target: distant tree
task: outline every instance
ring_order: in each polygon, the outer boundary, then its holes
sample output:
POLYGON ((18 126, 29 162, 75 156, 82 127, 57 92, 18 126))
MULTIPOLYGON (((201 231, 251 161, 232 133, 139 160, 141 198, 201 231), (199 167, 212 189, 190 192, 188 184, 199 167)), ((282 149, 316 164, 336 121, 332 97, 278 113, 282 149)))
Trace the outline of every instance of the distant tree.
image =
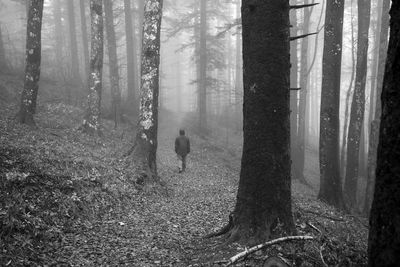
POLYGON ((342 189, 339 166, 339 116, 340 94, 341 67, 342 47, 343 16, 344 14, 344 0, 338 0, 334 1, 327 1, 325 23, 323 58, 321 96, 320 131, 319 157, 320 167, 320 189, 318 198, 338 208, 343 208, 343 200, 342 189))
MULTIPOLYGON (((376 163, 379 132, 379 127, 382 109, 381 106, 381 101, 380 97, 376 97, 376 101, 374 118, 371 123, 370 138, 369 142, 368 159, 368 175, 366 191, 365 197, 366 196, 364 208, 363 212, 367 215, 371 206, 374 189, 376 163)), ((376 91, 376 95, 380 96, 382 91, 383 79, 385 68, 386 57, 388 42, 389 16, 390 4, 390 0, 382 0, 381 6, 382 8, 381 13, 382 11, 379 33, 379 52, 378 59, 376 88, 372 89, 376 91)))
POLYGON ((400 78, 399 74, 400 70, 400 1, 392 1, 390 28, 390 39, 388 49, 386 65, 381 98, 382 102, 382 113, 379 134, 379 140, 377 160, 375 192, 370 215, 370 223, 368 247, 369 266, 373 267, 377 266, 382 267, 397 266, 400 261, 400 233, 399 229, 400 221, 400 170, 399 166, 400 148, 400 78))
POLYGON ((158 112, 159 78, 160 56, 160 40, 163 0, 146 0, 144 4, 143 38, 142 43, 141 79, 140 100, 140 111, 137 131, 134 145, 128 154, 133 153, 133 156, 138 175, 136 182, 140 184, 145 183, 145 184, 158 182, 159 180, 157 173, 156 156, 157 146, 158 112))
POLYGON ((117 52, 117 45, 114 24, 114 20, 113 7, 112 0, 104 0, 105 17, 106 27, 106 32, 108 48, 109 66, 109 71, 111 87, 112 101, 112 110, 114 121, 114 127, 117 128, 119 122, 121 117, 120 106, 121 108, 121 94, 119 84, 119 74, 117 52))
POLYGON ((138 89, 137 88, 138 80, 137 59, 137 55, 136 51, 137 49, 134 36, 134 29, 132 15, 131 0, 124 0, 125 27, 126 43, 127 67, 127 76, 128 98, 128 102, 130 106, 136 103, 138 89))
POLYGON ((6 72, 8 70, 9 66, 8 66, 5 54, 5 52, 3 40, 3 36, 1 24, 0 22, 0 72, 6 72))
POLYGON ((72 0, 67 0, 68 19, 69 31, 69 44, 70 52, 72 81, 79 84, 81 80, 79 72, 78 48, 77 43, 76 24, 75 20, 74 1, 72 0))
POLYGON ((41 53, 41 33, 43 9, 43 0, 29 0, 29 10, 27 20, 26 54, 24 88, 21 97, 21 101, 19 113, 17 114, 18 122, 30 125, 35 125, 33 117, 36 111, 36 103, 39 85, 38 84, 40 77, 41 53))
POLYGON ((359 165, 358 156, 360 151, 361 135, 363 129, 363 125, 365 106, 365 91, 367 76, 368 48, 368 37, 370 18, 371 0, 358 0, 358 31, 357 54, 356 76, 355 85, 352 102, 348 134, 346 176, 344 186, 344 195, 346 203, 350 209, 354 209, 356 206, 356 197, 359 165))
POLYGON ((91 26, 91 49, 90 58, 89 89, 87 107, 85 117, 83 123, 83 131, 92 135, 101 135, 100 122, 101 97, 102 91, 102 79, 103 57, 103 13, 102 0, 90 0, 91 26))
POLYGON ((87 29, 86 14, 85 10, 86 10, 85 0, 80 0, 80 15, 81 23, 82 41, 84 60, 84 65, 85 73, 84 86, 85 90, 87 89, 89 72, 90 70, 89 47, 89 45, 87 29))
POLYGON ((55 0, 51 3, 53 4, 54 26, 55 54, 57 66, 58 71, 61 72, 62 71, 63 61, 63 49, 64 47, 62 35, 63 34, 62 19, 62 14, 60 4, 60 0, 55 0))
POLYGON ((289 90, 290 62, 289 53, 290 49, 289 40, 289 1, 276 0, 266 1, 250 1, 242 0, 243 59, 244 101, 243 110, 244 138, 240 177, 236 205, 230 216, 230 223, 219 234, 226 233, 230 241, 237 241, 247 244, 252 244, 269 239, 285 233, 290 234, 295 231, 291 208, 290 148, 290 107, 289 90))

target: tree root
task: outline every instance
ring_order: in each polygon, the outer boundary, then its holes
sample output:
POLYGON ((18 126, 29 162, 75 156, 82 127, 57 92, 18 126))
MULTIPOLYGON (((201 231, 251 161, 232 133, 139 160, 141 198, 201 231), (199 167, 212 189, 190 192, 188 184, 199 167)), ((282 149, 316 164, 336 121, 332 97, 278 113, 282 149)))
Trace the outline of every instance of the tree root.
POLYGON ((217 237, 225 234, 231 230, 233 226, 233 215, 232 212, 229 216, 229 220, 228 224, 223 227, 223 228, 216 232, 208 234, 203 238, 208 238, 217 237))

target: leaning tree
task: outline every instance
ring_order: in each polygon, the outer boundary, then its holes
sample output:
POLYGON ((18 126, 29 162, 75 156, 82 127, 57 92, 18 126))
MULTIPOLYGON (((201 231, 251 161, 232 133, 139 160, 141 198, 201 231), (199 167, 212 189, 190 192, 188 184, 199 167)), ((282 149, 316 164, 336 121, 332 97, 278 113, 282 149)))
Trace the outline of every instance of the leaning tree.
POLYGON ((381 267, 392 266, 397 266, 400 261, 400 172, 399 164, 400 152, 400 83, 400 1, 392 1, 390 31, 390 37, 381 98, 382 108, 377 159, 376 178, 374 198, 370 214, 370 223, 368 253, 369 257, 369 266, 377 266, 381 267))
POLYGON ((160 56, 160 40, 163 0, 146 0, 144 6, 143 36, 142 45, 141 77, 140 100, 140 111, 137 132, 133 147, 128 153, 133 155, 137 175, 136 182, 140 184, 144 183, 146 184, 158 182, 156 159, 157 143, 158 117, 159 74, 160 56))
POLYGON ((242 243, 251 244, 267 240, 281 234, 294 232, 294 224, 291 209, 290 145, 290 103, 289 96, 290 88, 289 79, 290 75, 289 16, 289 1, 274 0, 266 1, 260 0, 250 1, 242 0, 242 9, 243 64, 244 68, 243 76, 244 84, 243 126, 244 138, 240 178, 235 209, 231 212, 229 224, 216 235, 225 233, 229 241, 238 241, 242 243))
POLYGON ((42 24, 43 6, 44 0, 28 0, 29 7, 28 11, 27 28, 26 51, 26 55, 24 87, 21 97, 20 109, 17 115, 18 122, 30 125, 35 125, 33 117, 36 110, 36 101, 39 87, 38 84, 40 77, 41 55, 41 32, 42 24))

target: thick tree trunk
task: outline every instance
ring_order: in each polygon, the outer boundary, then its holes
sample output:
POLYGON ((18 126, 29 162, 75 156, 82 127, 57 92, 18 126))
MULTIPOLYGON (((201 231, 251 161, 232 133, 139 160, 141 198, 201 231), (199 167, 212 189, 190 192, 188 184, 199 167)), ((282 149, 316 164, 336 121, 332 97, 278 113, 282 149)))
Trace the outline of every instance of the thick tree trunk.
POLYGON ((85 73, 84 84, 85 90, 87 89, 88 85, 88 80, 90 69, 89 49, 88 47, 89 43, 88 41, 87 24, 86 19, 85 4, 85 0, 80 0, 80 15, 81 21, 82 41, 84 59, 84 63, 85 73))
POLYGON ((244 82, 244 103, 243 107, 244 125, 244 139, 240 178, 235 209, 231 215, 230 228, 227 234, 230 240, 248 244, 254 244, 284 234, 288 234, 294 232, 294 224, 291 211, 290 145, 290 107, 289 78, 290 74, 289 15, 289 1, 276 0, 266 1, 260 0, 250 1, 242 0, 242 7, 244 82))
POLYGON ((72 0, 67 0, 68 17, 69 27, 70 48, 71 66, 72 81, 74 82, 81 81, 80 79, 79 68, 78 51, 77 42, 76 31, 75 14, 73 2, 72 0))
POLYGON ((103 13, 102 0, 90 0, 91 26, 91 42, 90 65, 88 104, 86 114, 83 123, 83 131, 92 135, 101 135, 100 111, 101 107, 102 81, 103 57, 103 13))
POLYGON ((320 160, 320 172, 321 176, 320 189, 318 198, 338 208, 343 208, 343 204, 339 164, 339 116, 340 94, 341 67, 342 47, 343 16, 344 14, 344 0, 338 0, 336 1, 327 1, 325 24, 323 60, 323 73, 321 93, 320 132, 320 143, 319 148, 320 160))
POLYGON ((40 77, 41 53, 41 33, 43 9, 43 0, 29 0, 29 8, 27 22, 26 52, 26 58, 24 88, 21 97, 21 101, 19 113, 17 114, 17 118, 20 123, 24 123, 30 125, 35 125, 33 117, 36 111, 36 105, 38 90, 38 84, 40 77))
POLYGON ((372 194, 374 190, 376 158, 378 156, 374 153, 377 151, 378 143, 378 134, 372 133, 374 127, 380 124, 381 111, 382 113, 380 94, 381 96, 383 82, 384 70, 385 66, 388 41, 389 18, 390 0, 383 0, 382 6, 381 25, 380 34, 379 55, 379 59, 377 75, 377 90, 376 94, 378 97, 376 98, 375 117, 371 125, 371 133, 369 149, 368 162, 368 179, 367 184, 365 205, 364 209, 364 213, 367 214, 370 208, 372 201, 372 194))
POLYGON ((207 88, 206 84, 207 78, 207 45, 206 40, 207 36, 207 18, 206 14, 207 10, 207 0, 200 0, 200 27, 199 34, 200 32, 199 41, 199 78, 198 82, 199 84, 198 101, 199 123, 198 127, 199 129, 199 133, 204 134, 207 130, 207 88))
POLYGON ((136 44, 134 41, 134 30, 132 16, 131 0, 124 0, 125 27, 126 43, 127 65, 127 73, 128 105, 132 105, 136 106, 137 100, 137 96, 138 88, 137 90, 138 75, 136 53, 137 47, 136 49, 136 44))
POLYGON ((392 1, 390 29, 390 37, 382 93, 381 97, 382 101, 382 111, 377 160, 375 192, 371 210, 368 253, 369 257, 369 267, 377 266, 382 267, 397 266, 400 261, 400 233, 399 229, 400 221, 400 170, 399 166, 400 150, 400 82, 400 1, 392 1))
POLYGON ((356 206, 356 198, 359 162, 359 155, 361 136, 361 131, 363 131, 363 123, 365 107, 365 92, 367 73, 368 49, 368 36, 370 16, 370 9, 371 5, 370 0, 358 0, 358 31, 357 54, 356 77, 350 116, 348 135, 347 152, 346 177, 344 185, 344 195, 346 203, 352 211, 356 206))
POLYGON ((121 106, 121 94, 119 84, 119 72, 118 68, 117 47, 114 25, 113 5, 111 0, 104 0, 105 20, 106 32, 108 48, 109 66, 109 74, 111 87, 112 99, 112 109, 114 121, 114 128, 117 128, 119 122, 121 118, 121 114, 120 110, 121 106))
POLYGON ((133 153, 138 176, 135 181, 140 184, 145 183, 145 184, 158 182, 159 178, 157 174, 156 156, 157 146, 158 113, 159 78, 160 56, 160 38, 163 0, 146 0, 144 7, 143 37, 142 48, 141 81, 140 100, 140 112, 138 126, 133 153))
MULTIPOLYGON (((291 121, 290 127, 291 131, 291 155, 292 163, 291 168, 292 178, 298 179, 299 167, 299 161, 296 153, 298 145, 297 146, 298 130, 298 90, 292 90, 290 94, 290 105, 291 113, 290 117, 291 121)), ((295 40, 290 43, 290 57, 291 61, 290 84, 290 88, 298 88, 298 51, 297 53, 298 46, 298 42, 299 41, 295 40)), ((291 10, 290 16, 291 30, 291 36, 297 36, 297 13, 296 9, 291 10)))

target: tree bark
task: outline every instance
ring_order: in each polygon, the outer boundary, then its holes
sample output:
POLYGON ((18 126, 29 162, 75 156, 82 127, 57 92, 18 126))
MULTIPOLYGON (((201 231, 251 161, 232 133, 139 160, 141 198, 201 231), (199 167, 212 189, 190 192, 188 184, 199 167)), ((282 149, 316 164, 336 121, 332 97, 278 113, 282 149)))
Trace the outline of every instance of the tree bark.
POLYGON ((84 67, 85 71, 84 86, 85 90, 87 89, 88 85, 88 80, 90 69, 89 49, 88 47, 89 43, 88 41, 87 24, 86 19, 85 4, 85 0, 80 0, 80 15, 81 21, 82 41, 84 60, 84 67))
POLYGON ((104 0, 105 20, 106 32, 108 48, 109 66, 109 74, 111 87, 112 99, 112 109, 114 121, 114 128, 117 128, 119 122, 121 118, 121 114, 120 110, 121 104, 121 94, 119 84, 119 72, 118 68, 117 47, 115 32, 114 23, 113 5, 111 0, 104 0))
POLYGON ((341 67, 342 47, 343 16, 344 14, 344 0, 338 0, 336 1, 327 1, 325 23, 323 59, 323 73, 321 93, 320 132, 320 143, 319 148, 320 160, 320 172, 321 176, 320 189, 318 198, 338 208, 343 208, 343 204, 339 164, 339 116, 340 94, 341 67))
POLYGON ((36 104, 39 85, 38 84, 40 77, 41 55, 41 33, 43 9, 43 0, 30 0, 28 13, 27 24, 26 51, 25 76, 24 83, 24 88, 21 97, 21 101, 19 113, 17 115, 18 122, 34 126, 35 124, 33 117, 36 111, 36 104))
POLYGON ((156 156, 157 146, 158 113, 159 78, 160 56, 160 38, 163 0, 146 0, 144 7, 144 14, 142 46, 141 80, 140 101, 140 112, 137 132, 134 147, 133 154, 136 164, 138 177, 136 179, 136 183, 141 184, 146 184, 158 182, 159 178, 157 174, 156 156))
POLYGON ((235 209, 231 215, 230 227, 227 236, 230 241, 237 241, 247 244, 255 244, 285 234, 294 233, 294 224, 291 209, 290 147, 290 89, 289 79, 290 75, 289 14, 289 1, 274 0, 268 1, 259 0, 251 1, 242 0, 242 23, 243 27, 244 97, 243 113, 244 123, 244 139, 240 178, 235 209))
POLYGON ((207 78, 207 41, 206 43, 207 33, 207 0, 200 0, 200 27, 199 34, 200 32, 199 41, 199 77, 198 84, 199 82, 198 102, 199 122, 198 129, 200 134, 204 134, 207 130, 207 88, 206 84, 207 78))
POLYGON ((91 135, 97 135, 101 136, 101 131, 100 112, 101 106, 102 84, 103 55, 103 13, 102 0, 90 0, 91 26, 91 42, 90 65, 89 90, 87 108, 85 118, 83 122, 83 131, 91 135))
POLYGON ((382 102, 382 113, 379 134, 379 139, 376 174, 376 183, 370 218, 369 243, 368 247, 369 265, 372 267, 377 266, 382 267, 397 266, 400 261, 400 233, 399 229, 400 221, 400 170, 399 166, 400 150, 400 123, 399 119, 400 113, 400 76, 398 75, 400 71, 400 1, 392 1, 390 28, 390 37, 381 98, 382 102))
POLYGON ((353 212, 356 207, 356 197, 359 166, 359 156, 361 136, 361 131, 363 131, 363 122, 365 110, 365 92, 367 73, 368 51, 368 36, 370 16, 370 10, 371 4, 370 0, 358 0, 358 31, 357 54, 356 74, 355 85, 352 102, 350 116, 348 135, 347 152, 346 176, 344 184, 344 195, 346 203, 353 212))
MULTIPOLYGON (((379 135, 372 132, 373 131, 378 131, 373 127, 377 128, 380 123, 380 119, 382 110, 381 105, 381 98, 376 96, 375 117, 371 124, 371 133, 369 149, 368 162, 368 178, 366 192, 366 197, 364 209, 364 213, 367 214, 371 206, 375 180, 376 156, 378 144, 378 139, 379 135)), ((378 69, 376 95, 380 96, 382 91, 383 78, 386 59, 386 55, 388 42, 389 16, 390 0, 383 0, 382 6, 382 10, 380 35, 379 54, 378 59, 379 57, 378 69)))

